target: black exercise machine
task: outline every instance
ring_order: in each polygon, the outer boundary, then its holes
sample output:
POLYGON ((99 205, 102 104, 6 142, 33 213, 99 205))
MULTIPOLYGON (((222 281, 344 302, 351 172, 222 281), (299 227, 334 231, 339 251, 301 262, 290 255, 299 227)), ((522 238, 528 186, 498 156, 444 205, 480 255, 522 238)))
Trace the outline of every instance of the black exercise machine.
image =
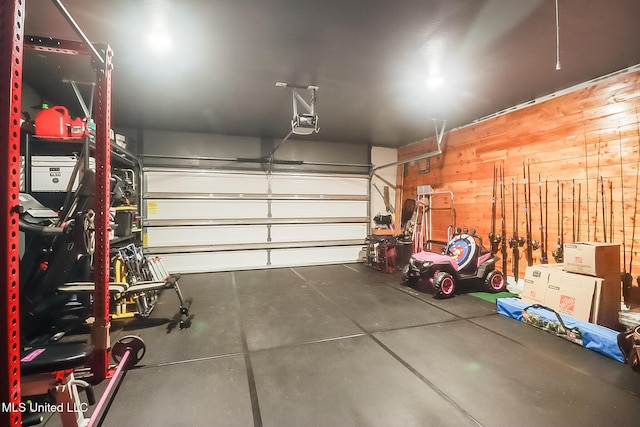
MULTIPOLYGON (((25 344, 41 336, 47 337, 59 332, 51 327, 66 329, 83 324, 83 320, 90 316, 91 300, 95 286, 91 280, 91 257, 95 246, 93 218, 94 171, 85 170, 74 196, 68 198, 59 215, 42 205, 29 194, 20 194, 20 230, 25 233, 26 246, 20 264, 21 335, 25 344)), ((129 273, 126 278, 115 277, 116 281, 109 284, 112 303, 117 311, 129 301, 134 301, 138 308, 136 314, 142 317, 148 317, 154 307, 159 291, 168 288, 174 289, 179 300, 180 328, 188 325, 191 300, 185 300, 178 284, 179 276, 169 274, 157 258, 149 259, 140 253, 136 252, 140 259, 140 264, 125 263, 126 268, 147 269, 153 267, 148 279, 142 280, 129 273)), ((116 198, 122 180, 112 180, 112 192, 116 198)))

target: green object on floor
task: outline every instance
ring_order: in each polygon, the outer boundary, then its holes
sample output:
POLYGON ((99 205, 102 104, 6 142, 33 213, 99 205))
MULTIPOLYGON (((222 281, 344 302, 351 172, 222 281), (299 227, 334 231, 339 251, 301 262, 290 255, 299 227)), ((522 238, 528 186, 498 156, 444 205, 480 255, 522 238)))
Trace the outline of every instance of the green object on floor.
POLYGON ((474 292, 468 294, 470 295, 490 302, 495 303, 498 298, 504 298, 517 297, 517 295, 509 292, 503 292, 496 293, 482 292, 474 292))

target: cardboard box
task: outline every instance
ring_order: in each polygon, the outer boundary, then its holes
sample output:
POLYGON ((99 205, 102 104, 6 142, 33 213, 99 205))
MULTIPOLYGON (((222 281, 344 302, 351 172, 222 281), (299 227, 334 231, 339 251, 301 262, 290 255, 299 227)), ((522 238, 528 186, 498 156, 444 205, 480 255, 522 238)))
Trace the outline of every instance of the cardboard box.
POLYGON ((599 279, 601 282, 601 289, 599 295, 598 309, 597 316, 593 323, 608 327, 612 329, 616 329, 618 322, 618 313, 621 307, 622 291, 621 276, 619 271, 617 274, 610 274, 603 278, 599 279))
POLYGON ((589 275, 604 278, 612 274, 620 275, 621 268, 620 263, 620 246, 617 244, 593 242, 587 242, 585 243, 566 243, 564 246, 564 256, 565 270, 570 272, 589 275))
POLYGON ((612 328, 616 328, 618 321, 618 313, 622 296, 620 252, 619 244, 588 242, 586 243, 569 243, 565 244, 564 254, 566 270, 597 277, 603 279, 599 282, 600 290, 596 290, 594 297, 594 304, 593 323, 612 328))
POLYGON ((524 304, 540 304, 544 305, 544 303, 550 270, 546 265, 536 265, 532 266, 528 266, 525 273, 523 290, 520 297, 524 304))
POLYGON ((551 270, 549 274, 548 283, 545 295, 544 305, 555 310, 559 313, 565 314, 588 322, 590 321, 597 279, 591 276, 572 273, 564 271, 555 270, 551 270))

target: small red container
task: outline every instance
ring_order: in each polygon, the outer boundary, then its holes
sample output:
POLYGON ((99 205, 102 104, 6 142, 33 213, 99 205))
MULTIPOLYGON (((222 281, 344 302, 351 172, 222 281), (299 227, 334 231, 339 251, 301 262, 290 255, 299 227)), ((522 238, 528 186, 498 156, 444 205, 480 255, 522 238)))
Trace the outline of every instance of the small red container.
POLYGON ((69 136, 69 129, 70 127, 69 116, 67 108, 62 106, 55 106, 47 109, 44 109, 37 113, 35 119, 36 135, 44 137, 65 137, 69 136))
POLYGON ((85 123, 85 122, 79 117, 70 122, 70 136, 73 137, 79 137, 83 136, 85 129, 85 123))

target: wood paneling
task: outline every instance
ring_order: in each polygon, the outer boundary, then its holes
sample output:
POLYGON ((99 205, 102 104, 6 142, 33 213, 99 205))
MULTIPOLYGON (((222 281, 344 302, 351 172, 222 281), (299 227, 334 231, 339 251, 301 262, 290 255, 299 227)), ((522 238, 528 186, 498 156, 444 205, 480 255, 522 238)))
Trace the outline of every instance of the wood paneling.
MULTIPOLYGON (((431 168, 429 174, 417 174, 417 165, 409 164, 407 176, 403 176, 403 167, 398 170, 398 182, 402 182, 403 198, 415 197, 417 185, 430 185, 437 191, 453 191, 457 226, 474 228, 485 238, 490 231, 493 172, 494 166, 502 165, 505 177, 506 224, 509 237, 513 235, 513 203, 512 178, 518 185, 518 235, 525 237, 525 223, 522 162, 529 165, 531 176, 531 190, 532 238, 540 240, 540 209, 547 212, 548 256, 556 248, 559 232, 557 221, 558 207, 562 207, 563 241, 571 242, 575 234, 579 241, 604 241, 600 176, 604 181, 605 193, 606 240, 621 244, 621 261, 626 257, 628 271, 633 237, 633 274, 640 275, 640 229, 633 233, 636 221, 636 179, 640 156, 640 71, 607 78, 587 87, 508 113, 449 132, 443 138, 443 154, 431 158, 431 168), (538 176, 542 182, 542 190, 548 184, 547 204, 539 202, 538 176), (564 190, 560 205, 557 201, 558 180, 564 190), (577 205, 578 189, 581 189, 581 204, 577 205), (575 185, 575 199, 571 187, 575 185)), ((407 159, 436 149, 435 139, 431 138, 400 148, 399 159, 407 159)), ((519 263, 521 278, 526 268, 526 256, 521 256, 519 263)), ((509 275, 512 270, 511 250, 509 252, 509 275)), ((534 252, 535 262, 540 258, 540 249, 534 252)), ((500 201, 498 197, 497 210, 499 227, 500 201)))

